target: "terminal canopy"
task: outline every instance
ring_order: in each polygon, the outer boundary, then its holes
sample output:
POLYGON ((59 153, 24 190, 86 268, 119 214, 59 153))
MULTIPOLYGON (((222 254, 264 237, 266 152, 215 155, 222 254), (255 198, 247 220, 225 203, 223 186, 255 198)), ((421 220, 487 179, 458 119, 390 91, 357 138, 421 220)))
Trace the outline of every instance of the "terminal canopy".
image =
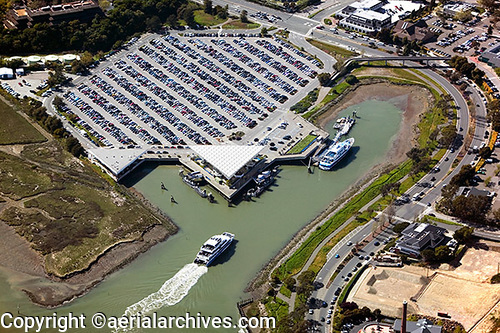
POLYGON ((190 147, 193 151, 210 164, 228 179, 231 179, 237 172, 257 155, 263 148, 263 146, 251 146, 229 145, 194 145, 190 147))

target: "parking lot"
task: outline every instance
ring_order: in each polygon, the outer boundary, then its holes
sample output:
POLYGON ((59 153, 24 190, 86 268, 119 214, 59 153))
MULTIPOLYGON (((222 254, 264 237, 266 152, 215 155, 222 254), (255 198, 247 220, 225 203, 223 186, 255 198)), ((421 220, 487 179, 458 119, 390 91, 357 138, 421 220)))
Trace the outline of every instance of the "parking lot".
POLYGON ((487 32, 490 22, 488 17, 478 17, 464 24, 455 20, 448 19, 443 23, 437 16, 429 15, 424 18, 432 31, 440 33, 436 42, 426 44, 430 51, 439 56, 451 56, 455 55, 470 56, 478 55, 496 44, 500 43, 500 39, 488 35, 487 32))
MULTIPOLYGON (((62 95, 67 103, 66 113, 71 116, 104 146, 133 146, 145 144, 177 145, 182 144, 214 144, 228 141, 231 134, 238 132, 246 133, 243 139, 246 144, 254 144, 269 135, 267 127, 281 126, 285 120, 294 117, 288 111, 289 107, 297 102, 319 83, 315 78, 319 71, 320 62, 280 40, 256 37, 241 37, 187 36, 176 35, 156 36, 142 39, 128 45, 128 49, 102 63, 85 80, 78 80, 76 86, 62 95)), ((295 122, 286 132, 294 135, 299 127, 295 122)))

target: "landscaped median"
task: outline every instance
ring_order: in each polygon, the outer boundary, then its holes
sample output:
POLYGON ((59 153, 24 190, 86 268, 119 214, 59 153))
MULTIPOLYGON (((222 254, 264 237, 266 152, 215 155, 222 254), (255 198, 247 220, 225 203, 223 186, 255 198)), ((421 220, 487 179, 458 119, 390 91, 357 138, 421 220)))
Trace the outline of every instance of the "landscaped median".
POLYGON ((306 150, 317 138, 318 137, 317 135, 309 134, 293 146, 291 148, 286 154, 286 155, 299 154, 306 150))

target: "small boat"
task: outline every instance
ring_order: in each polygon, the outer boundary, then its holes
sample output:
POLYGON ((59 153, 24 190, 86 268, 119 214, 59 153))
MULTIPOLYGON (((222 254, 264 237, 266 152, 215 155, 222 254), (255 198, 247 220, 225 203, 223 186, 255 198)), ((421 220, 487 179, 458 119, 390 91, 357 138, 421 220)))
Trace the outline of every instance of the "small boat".
POLYGON ((177 203, 172 195, 171 196, 170 201, 173 203, 177 203))
POLYGON ((195 264, 203 265, 208 266, 230 246, 234 239, 234 234, 227 232, 223 232, 222 234, 213 236, 204 243, 200 249, 194 261, 195 264))
POLYGON ((256 177, 255 176, 254 180, 257 186, 254 188, 249 189, 247 192, 247 196, 250 197, 257 197, 267 189, 275 180, 275 176, 279 173, 279 169, 277 168, 272 169, 274 170, 267 170, 261 173, 256 177))

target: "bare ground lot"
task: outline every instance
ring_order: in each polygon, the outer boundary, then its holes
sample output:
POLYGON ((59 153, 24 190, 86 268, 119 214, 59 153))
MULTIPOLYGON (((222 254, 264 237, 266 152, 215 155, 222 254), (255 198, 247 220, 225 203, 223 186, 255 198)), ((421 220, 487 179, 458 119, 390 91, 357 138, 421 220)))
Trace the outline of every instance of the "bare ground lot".
POLYGON ((500 285, 491 285, 488 280, 496 273, 497 264, 500 260, 500 252, 490 244, 489 250, 484 246, 469 249, 461 260, 461 265, 455 269, 450 268, 449 265, 444 265, 439 269, 433 270, 420 267, 408 266, 401 268, 380 268, 367 270, 361 278, 349 298, 359 304, 381 309, 383 313, 390 316, 397 317, 401 315, 401 305, 404 300, 409 301, 409 312, 436 317, 438 312, 447 312, 451 317, 450 319, 460 322, 466 330, 470 329, 490 311, 500 300, 500 285), (413 297, 416 301, 410 301, 413 297))

